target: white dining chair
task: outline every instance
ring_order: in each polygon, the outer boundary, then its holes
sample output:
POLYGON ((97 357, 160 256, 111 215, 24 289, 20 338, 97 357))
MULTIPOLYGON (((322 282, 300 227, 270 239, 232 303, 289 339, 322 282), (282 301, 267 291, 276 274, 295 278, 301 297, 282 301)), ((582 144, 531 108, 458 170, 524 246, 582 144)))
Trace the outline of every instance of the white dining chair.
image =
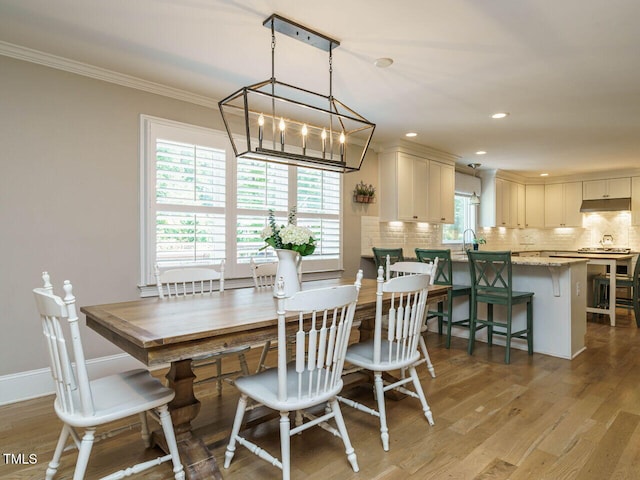
POLYGON ((236 445, 240 444, 259 457, 282 470, 282 480, 290 480, 290 437, 314 426, 320 426, 342 440, 348 460, 356 473, 359 469, 356 454, 351 444, 338 402, 336 397, 343 387, 342 372, 362 276, 361 270, 357 276, 355 284, 296 292, 292 297, 285 298, 283 280, 278 281, 277 315, 278 319, 278 366, 247 377, 240 377, 235 384, 240 393, 237 410, 225 456, 224 467, 228 469, 236 452, 236 445), (245 413, 250 406, 249 399, 280 412, 280 427, 281 459, 277 458, 239 433, 245 413), (296 318, 295 349, 295 358, 288 364, 286 351, 287 317, 291 322, 291 317, 296 318), (289 413, 293 411, 304 411, 302 415, 305 421, 291 429, 289 413), (326 405, 325 410, 318 416, 305 410, 318 405, 326 405), (332 417, 337 425, 337 429, 327 423, 332 417))
MULTIPOLYGON (((435 258, 432 263, 420 262, 397 262, 393 264, 387 263, 387 279, 405 275, 426 274, 430 275, 430 285, 434 285, 439 259, 435 258)), ((416 367, 424 362, 432 378, 436 377, 435 369, 430 358, 426 344, 423 336, 427 329, 427 317, 428 309, 425 309, 424 319, 421 325, 421 334, 419 338, 419 347, 423 357, 416 362, 416 367)), ((389 262, 388 256, 386 261, 389 262)))
POLYGON ((382 266, 378 270, 375 326, 373 338, 352 345, 347 349, 346 362, 374 373, 374 391, 377 404, 377 410, 345 397, 339 397, 340 401, 356 409, 370 414, 379 418, 382 444, 385 451, 389 451, 389 436, 387 424, 384 392, 394 389, 409 396, 419 399, 425 416, 430 425, 434 425, 433 416, 422 389, 415 365, 420 357, 418 349, 421 325, 423 321, 431 275, 425 274, 406 275, 384 281, 384 270, 382 266), (407 368, 409 375, 391 383, 383 381, 383 373, 407 368), (382 329, 383 304, 384 295, 390 300, 390 307, 386 312, 389 318, 388 329, 382 329), (413 384, 414 391, 404 387, 413 384))
MULTIPOLYGON (((195 295, 210 295, 216 292, 224 292, 224 259, 220 265, 220 272, 211 267, 187 268, 178 268, 161 271, 157 264, 155 268, 155 273, 159 299, 174 300, 195 295)), ((194 384, 216 381, 218 395, 221 395, 223 380, 231 381, 233 377, 240 375, 249 375, 245 354, 251 348, 245 345, 231 347, 223 351, 210 354, 199 355, 193 358, 193 368, 202 372, 209 371, 204 368, 215 365, 216 371, 215 375, 203 374, 195 380, 194 384), (241 369, 223 373, 222 364, 222 359, 231 356, 237 356, 241 369)))
POLYGON ((44 287, 33 290, 48 350, 56 394, 54 409, 63 425, 54 453, 45 475, 46 480, 53 479, 59 467, 62 452, 74 447, 79 450, 73 480, 84 479, 93 444, 101 439, 108 438, 122 431, 129 431, 129 426, 96 435, 97 427, 138 414, 141 422, 142 437, 146 447, 150 447, 150 435, 147 422, 147 413, 161 424, 170 454, 123 469, 102 478, 109 480, 119 479, 171 460, 173 464, 173 477, 177 480, 184 480, 185 474, 180 459, 168 405, 175 397, 174 391, 164 386, 144 369, 131 370, 89 381, 79 329, 76 302, 70 281, 64 281, 64 300, 54 294, 48 273, 43 272, 44 287), (70 340, 74 362, 68 350, 70 340), (84 435, 79 434, 77 429, 84 429, 84 435), (67 447, 69 436, 74 441, 67 447))

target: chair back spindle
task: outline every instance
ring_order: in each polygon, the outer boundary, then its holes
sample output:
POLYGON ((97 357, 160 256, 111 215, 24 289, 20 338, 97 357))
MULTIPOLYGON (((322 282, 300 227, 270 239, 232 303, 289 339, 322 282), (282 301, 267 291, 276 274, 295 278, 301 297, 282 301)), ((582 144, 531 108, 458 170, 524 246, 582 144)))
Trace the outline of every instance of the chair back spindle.
MULTIPOLYGON (((376 317, 374 335, 374 363, 386 362, 391 363, 402 363, 415 356, 417 349, 423 322, 429 286, 431 282, 431 273, 419 273, 396 277, 384 282, 384 270, 379 267, 377 280, 376 317), (383 340, 382 335, 383 298, 385 294, 390 294, 390 307, 388 311, 388 324, 386 338, 383 340), (381 358, 382 342, 387 342, 384 349, 388 358, 381 358)), ((430 265, 413 262, 424 268, 432 269, 430 265)))
POLYGON ((302 291, 289 298, 284 298, 284 283, 282 279, 277 281, 278 314, 278 397, 280 401, 290 400, 287 395, 293 390, 289 387, 294 382, 297 399, 309 401, 334 389, 342 380, 342 372, 362 276, 361 270, 357 275, 356 284, 332 288, 302 291), (287 371, 286 323, 285 319, 295 313, 297 321, 293 350, 294 354, 295 378, 292 378, 291 370, 287 371))
POLYGON ((255 288, 273 287, 275 284, 277 269, 277 262, 258 263, 257 264, 253 258, 249 261, 255 288))
POLYGON ((64 281, 65 300, 53 294, 53 289, 48 275, 45 271, 43 275, 44 287, 33 290, 37 307, 41 317, 43 332, 47 344, 52 375, 54 381, 58 402, 63 411, 69 415, 80 413, 84 416, 91 416, 94 412, 94 407, 79 330, 78 321, 75 304, 75 298, 72 292, 72 284, 68 281, 64 281), (64 322, 66 322, 69 330, 69 336, 75 360, 75 372, 72 364, 64 331, 64 322))
POLYGON ((212 268, 181 268, 171 269, 161 272, 157 264, 155 267, 155 273, 159 298, 164 298, 166 293, 169 298, 186 296, 198 294, 210 294, 216 291, 224 292, 224 282, 225 260, 222 260, 219 267, 219 271, 212 268), (218 288, 215 287, 217 283, 218 288))

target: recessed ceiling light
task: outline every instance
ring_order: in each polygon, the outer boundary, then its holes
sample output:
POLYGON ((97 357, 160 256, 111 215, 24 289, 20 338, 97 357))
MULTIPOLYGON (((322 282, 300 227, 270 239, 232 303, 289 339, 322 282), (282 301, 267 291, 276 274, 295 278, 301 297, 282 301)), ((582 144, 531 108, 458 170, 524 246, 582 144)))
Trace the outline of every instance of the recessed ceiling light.
POLYGON ((492 115, 493 120, 494 119, 501 119, 506 117, 510 114, 506 112, 499 112, 492 115))
POLYGON ((480 150, 481 151, 474 152, 478 155, 484 155, 488 152, 484 151, 480 150))
POLYGON ((393 59, 386 57, 381 57, 383 58, 379 58, 374 61, 374 65, 380 68, 386 68, 392 65, 393 63, 393 59))
POLYGON ((540 176, 545 177, 550 175, 547 173, 541 173, 540 176))
POLYGON ((407 137, 416 137, 417 135, 417 133, 415 132, 409 132, 404 135, 407 137))

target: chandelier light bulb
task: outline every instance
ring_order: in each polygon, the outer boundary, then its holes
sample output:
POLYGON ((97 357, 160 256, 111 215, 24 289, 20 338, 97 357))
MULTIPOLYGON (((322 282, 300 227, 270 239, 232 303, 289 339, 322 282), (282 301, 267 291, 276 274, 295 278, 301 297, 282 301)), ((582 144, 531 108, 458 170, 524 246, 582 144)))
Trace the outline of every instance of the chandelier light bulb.
POLYGON ((283 118, 281 118, 279 123, 280 135, 281 151, 284 151, 285 139, 285 129, 286 127, 283 118))
POLYGON ((305 125, 304 123, 301 130, 302 138, 302 150, 304 156, 306 153, 306 142, 308 131, 306 123, 305 125))
POLYGON ((262 113, 259 115, 258 122, 258 127, 259 125, 258 132, 258 136, 259 148, 262 148, 264 133, 264 117, 262 113))

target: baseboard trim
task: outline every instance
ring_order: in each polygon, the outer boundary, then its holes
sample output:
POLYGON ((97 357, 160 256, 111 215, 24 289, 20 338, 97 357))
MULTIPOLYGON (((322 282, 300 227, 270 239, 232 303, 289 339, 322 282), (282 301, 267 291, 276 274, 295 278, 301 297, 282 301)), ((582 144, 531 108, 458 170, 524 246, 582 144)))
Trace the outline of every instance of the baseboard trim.
MULTIPOLYGON (((0 406, 53 394, 55 390, 49 367, 6 375, 0 377, 0 406)), ((142 363, 125 353, 88 360, 86 362, 90 378, 97 378, 118 372, 138 368, 146 368, 142 363)))

